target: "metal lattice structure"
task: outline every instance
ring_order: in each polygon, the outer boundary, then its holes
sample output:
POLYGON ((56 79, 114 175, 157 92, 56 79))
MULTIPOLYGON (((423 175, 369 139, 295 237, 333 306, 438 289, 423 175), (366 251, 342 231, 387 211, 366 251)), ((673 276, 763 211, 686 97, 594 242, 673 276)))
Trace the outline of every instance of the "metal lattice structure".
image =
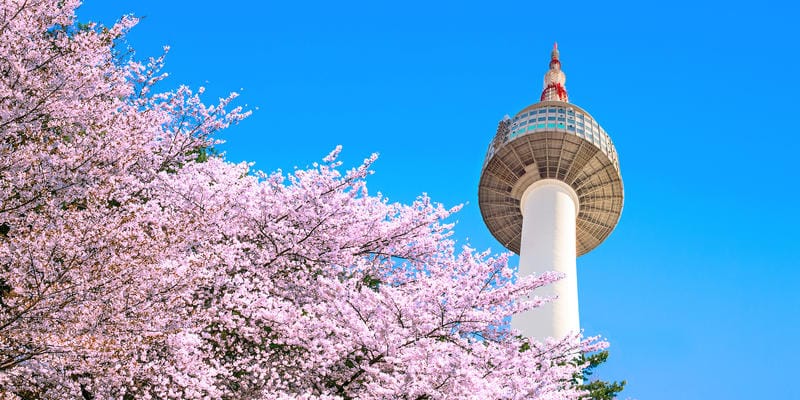
POLYGON ((577 222, 577 255, 583 255, 599 245, 611 232, 618 222, 623 206, 623 187, 616 150, 609 136, 589 113, 566 101, 565 77, 560 68, 558 50, 554 48, 550 68, 546 76, 542 98, 547 99, 523 109, 513 119, 507 118, 500 122, 497 132, 489 147, 483 167, 479 187, 479 204, 484 221, 495 238, 511 251, 519 254, 522 225, 522 216, 519 202, 527 186, 541 179, 559 179, 574 188, 579 200, 577 222))

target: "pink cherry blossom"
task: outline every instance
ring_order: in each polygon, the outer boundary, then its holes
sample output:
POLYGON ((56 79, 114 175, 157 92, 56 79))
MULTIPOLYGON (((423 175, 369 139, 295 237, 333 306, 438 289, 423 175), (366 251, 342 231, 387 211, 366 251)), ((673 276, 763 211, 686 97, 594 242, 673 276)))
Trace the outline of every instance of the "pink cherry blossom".
POLYGON ((549 301, 530 296, 531 290, 559 279, 555 273, 513 280, 507 257, 455 245, 448 217, 459 208, 446 209, 423 195, 411 204, 398 204, 368 191, 366 183, 375 155, 351 170, 342 170, 337 149, 311 168, 267 174, 204 153, 216 143, 213 134, 250 114, 231 105, 236 93, 210 106, 201 101, 202 88, 194 91, 185 86, 163 93, 154 88, 163 78, 164 56, 141 63, 132 58, 120 41, 137 20, 126 16, 112 27, 76 24, 75 10, 80 1, 6 1, 0 4, 0 397, 12 399, 136 398, 149 399, 446 399, 578 399, 582 393, 570 381, 583 367, 572 362, 580 352, 604 348, 605 342, 576 335, 538 343, 507 329, 507 317, 549 301))

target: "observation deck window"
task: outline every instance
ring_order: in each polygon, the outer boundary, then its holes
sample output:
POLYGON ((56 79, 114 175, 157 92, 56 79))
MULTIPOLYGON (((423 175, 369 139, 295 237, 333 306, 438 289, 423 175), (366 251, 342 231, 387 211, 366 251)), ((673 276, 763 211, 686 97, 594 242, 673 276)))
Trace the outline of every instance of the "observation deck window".
POLYGON ((604 153, 617 165, 617 154, 610 139, 597 122, 590 115, 571 107, 550 106, 532 109, 519 114, 512 118, 505 118, 503 122, 508 124, 505 131, 496 135, 487 153, 489 158, 495 155, 498 148, 511 141, 516 140, 524 135, 533 134, 551 129, 575 136, 592 143, 596 148, 604 153))

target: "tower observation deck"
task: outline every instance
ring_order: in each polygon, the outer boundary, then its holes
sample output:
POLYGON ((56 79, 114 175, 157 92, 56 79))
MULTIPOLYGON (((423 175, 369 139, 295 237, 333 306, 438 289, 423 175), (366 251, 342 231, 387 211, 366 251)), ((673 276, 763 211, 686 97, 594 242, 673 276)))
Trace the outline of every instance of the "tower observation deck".
POLYGON ((541 338, 550 336, 559 337, 578 329, 576 257, 588 253, 608 237, 618 222, 623 206, 623 188, 617 153, 609 136, 588 112, 570 103, 565 85, 566 77, 562 70, 558 48, 554 45, 540 101, 523 109, 513 117, 501 120, 494 138, 488 148, 479 183, 479 205, 485 223, 495 238, 508 249, 520 255, 520 276, 552 270, 564 273, 566 277, 537 295, 558 295, 557 300, 539 310, 513 316, 512 326, 521 329, 525 335, 541 338))

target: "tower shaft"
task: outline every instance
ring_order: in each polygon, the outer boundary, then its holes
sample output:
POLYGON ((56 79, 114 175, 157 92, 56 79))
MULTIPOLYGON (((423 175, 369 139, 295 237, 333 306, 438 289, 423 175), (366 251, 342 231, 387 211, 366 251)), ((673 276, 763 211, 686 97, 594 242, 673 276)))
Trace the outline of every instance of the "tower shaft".
POLYGON ((579 331, 578 293, 576 262, 576 220, 579 204, 577 194, 568 184, 555 179, 545 179, 535 182, 526 189, 520 201, 520 210, 523 216, 520 252, 519 277, 537 275, 547 271, 555 271, 564 274, 563 278, 556 283, 539 288, 534 294, 538 296, 558 297, 550 303, 538 308, 512 317, 512 327, 520 330, 526 336, 541 340, 550 337, 559 338, 579 331))

